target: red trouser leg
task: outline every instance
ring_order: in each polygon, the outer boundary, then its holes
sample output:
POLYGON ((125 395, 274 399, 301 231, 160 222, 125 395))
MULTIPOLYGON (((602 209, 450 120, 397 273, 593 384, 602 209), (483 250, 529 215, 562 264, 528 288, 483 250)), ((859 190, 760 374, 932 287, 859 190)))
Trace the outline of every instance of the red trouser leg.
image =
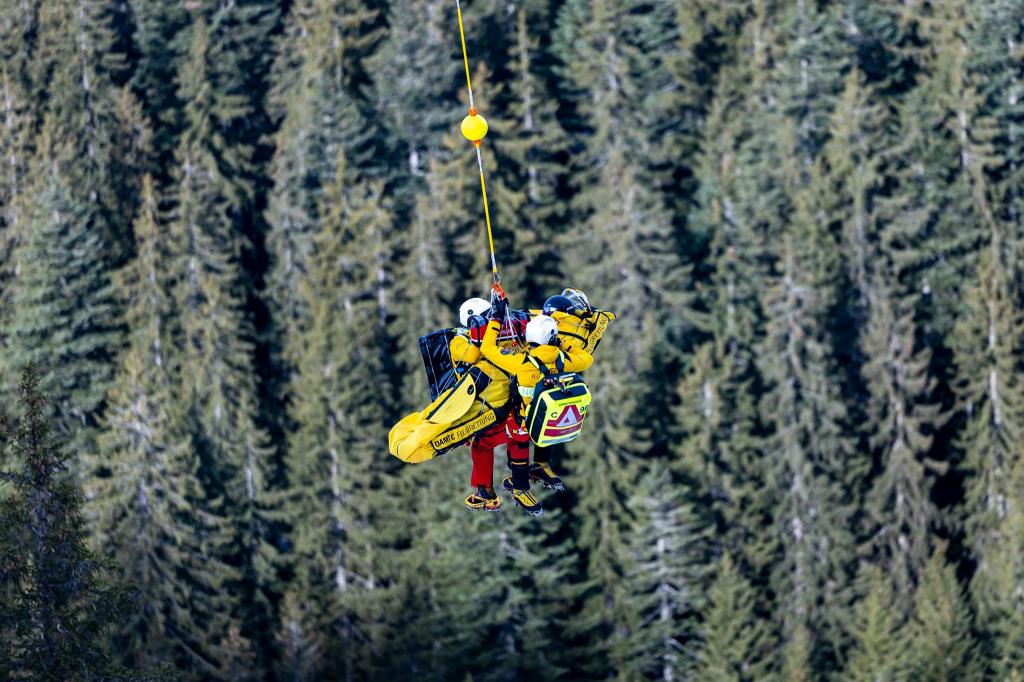
POLYGON ((480 486, 493 487, 493 474, 494 448, 506 442, 505 424, 500 423, 493 426, 474 438, 471 443, 472 468, 471 479, 471 486, 476 487, 480 486))
POLYGON ((506 421, 505 428, 508 440, 507 449, 508 466, 511 472, 513 487, 522 490, 528 490, 530 486, 529 472, 530 448, 530 442, 528 432, 519 424, 515 414, 511 414, 506 421))

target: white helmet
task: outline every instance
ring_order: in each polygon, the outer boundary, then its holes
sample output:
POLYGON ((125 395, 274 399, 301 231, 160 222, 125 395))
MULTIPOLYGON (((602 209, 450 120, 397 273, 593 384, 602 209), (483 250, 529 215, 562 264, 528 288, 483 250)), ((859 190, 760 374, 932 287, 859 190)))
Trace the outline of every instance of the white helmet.
POLYGON ((482 298, 469 298, 460 306, 459 316, 460 322, 463 327, 468 327, 470 316, 486 314, 491 307, 491 304, 482 298))
POLYGON ((557 322, 552 317, 545 315, 539 315, 532 318, 526 326, 525 333, 526 342, 541 345, 547 345, 552 343, 557 336, 558 332, 557 322))
POLYGON ((586 295, 582 291, 571 288, 565 288, 561 295, 566 297, 581 308, 589 311, 593 310, 586 295))

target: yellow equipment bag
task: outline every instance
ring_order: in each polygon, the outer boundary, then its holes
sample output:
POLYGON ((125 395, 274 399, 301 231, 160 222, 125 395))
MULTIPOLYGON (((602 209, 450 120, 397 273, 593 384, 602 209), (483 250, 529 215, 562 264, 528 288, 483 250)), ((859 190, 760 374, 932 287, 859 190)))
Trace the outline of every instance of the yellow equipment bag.
POLYGON ((555 363, 559 372, 550 372, 544 364, 532 356, 526 356, 545 376, 538 382, 524 425, 529 433, 531 439, 537 446, 544 447, 572 441, 580 435, 591 400, 589 389, 578 374, 563 372, 563 359, 561 353, 555 363))
POLYGON ((477 433, 491 426, 507 416, 508 406, 507 394, 503 405, 493 406, 481 397, 491 380, 478 369, 474 367, 465 371, 454 386, 444 391, 422 411, 409 414, 394 426, 389 433, 389 453, 407 463, 421 463, 443 454, 460 445, 477 433))

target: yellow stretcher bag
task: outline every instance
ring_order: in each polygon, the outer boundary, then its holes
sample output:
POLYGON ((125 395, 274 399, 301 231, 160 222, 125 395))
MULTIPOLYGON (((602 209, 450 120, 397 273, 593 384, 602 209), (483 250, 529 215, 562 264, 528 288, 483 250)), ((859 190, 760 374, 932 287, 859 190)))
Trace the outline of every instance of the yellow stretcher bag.
POLYGON ((572 441, 580 435, 591 401, 591 393, 579 374, 562 372, 564 360, 560 352, 556 362, 557 372, 552 372, 541 362, 532 356, 526 356, 537 368, 544 375, 536 386, 524 425, 528 432, 532 441, 538 446, 544 447, 572 441))
POLYGON ((407 463, 421 463, 446 453, 464 442, 480 431, 488 428, 507 415, 507 396, 504 404, 497 406, 489 404, 481 396, 491 380, 476 367, 464 372, 455 385, 445 390, 422 411, 409 414, 395 425, 389 433, 389 453, 407 463))

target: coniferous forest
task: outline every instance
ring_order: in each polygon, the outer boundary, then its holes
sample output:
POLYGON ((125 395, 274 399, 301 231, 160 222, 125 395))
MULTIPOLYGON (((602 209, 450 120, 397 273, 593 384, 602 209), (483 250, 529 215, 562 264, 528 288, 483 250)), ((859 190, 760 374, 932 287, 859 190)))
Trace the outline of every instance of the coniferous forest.
POLYGON ((456 324, 463 299, 487 294, 490 277, 476 157, 458 129, 468 107, 454 0, 0 0, 0 586, 0 679, 349 680, 1024 680, 1024 4, 1021 0, 463 0, 475 102, 491 125, 483 150, 499 266, 513 308, 537 307, 569 285, 618 315, 586 376, 595 400, 582 437, 552 454, 568 492, 539 492, 545 516, 466 511, 470 463, 467 447, 415 467, 388 455, 389 427, 430 402, 417 337, 456 324))

